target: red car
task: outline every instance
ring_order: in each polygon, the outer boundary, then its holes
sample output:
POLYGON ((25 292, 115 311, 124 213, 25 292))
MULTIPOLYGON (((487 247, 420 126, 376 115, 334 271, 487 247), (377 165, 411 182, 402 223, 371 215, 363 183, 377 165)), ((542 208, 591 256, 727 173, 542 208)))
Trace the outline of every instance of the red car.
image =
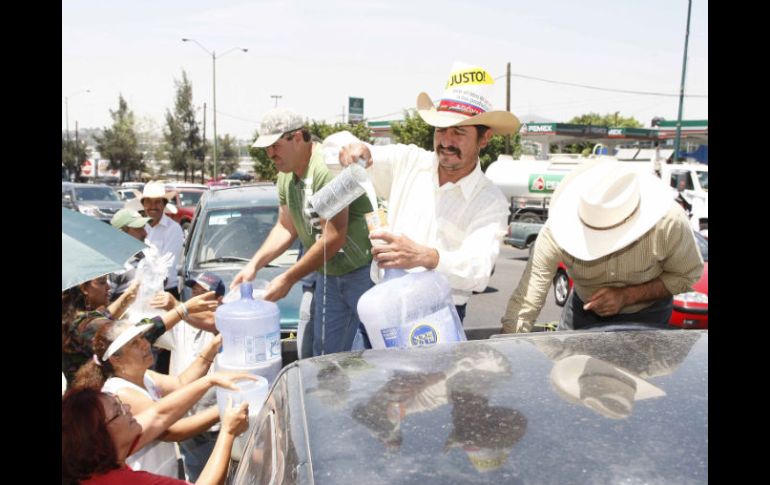
POLYGON ((171 202, 177 207, 177 214, 168 214, 170 218, 180 224, 186 236, 192 221, 196 206, 202 195, 207 190, 196 188, 186 188, 167 186, 166 191, 175 191, 176 194, 171 202))
MULTIPOLYGON (((708 329, 708 240, 698 232, 694 232, 695 239, 704 261, 704 270, 702 276, 693 286, 693 291, 680 294, 674 296, 673 304, 674 308, 669 323, 671 325, 684 328, 708 329)), ((564 306, 573 286, 573 282, 567 273, 567 268, 562 262, 559 266, 553 280, 554 296, 557 305, 564 306)))

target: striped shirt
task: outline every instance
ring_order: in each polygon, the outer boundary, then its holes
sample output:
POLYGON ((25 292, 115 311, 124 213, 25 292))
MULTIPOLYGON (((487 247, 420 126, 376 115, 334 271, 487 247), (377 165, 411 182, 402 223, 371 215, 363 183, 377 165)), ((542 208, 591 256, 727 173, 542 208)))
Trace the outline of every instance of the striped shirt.
MULTIPOLYGON (((674 295, 685 292, 699 279, 703 271, 703 262, 684 210, 673 200, 671 209, 656 225, 635 242, 616 252, 593 261, 584 261, 573 257, 557 245, 547 222, 536 239, 535 248, 516 289, 510 299, 502 321, 504 333, 531 331, 532 324, 539 314, 560 261, 564 263, 573 282, 573 290, 582 301, 587 302, 596 291, 603 287, 623 287, 642 284, 659 278, 670 293, 674 295)), ((628 305, 619 311, 623 314, 637 312, 651 305, 651 301, 628 305)))
MULTIPOLYGON (((438 174, 438 160, 436 154, 413 145, 394 144, 381 146, 368 145, 374 164, 367 170, 378 195, 387 199, 388 221, 392 232, 402 234, 419 244, 436 249, 439 255, 439 262, 435 270, 445 275, 450 283, 454 305, 464 305, 474 291, 482 291, 486 288, 504 236, 509 209, 505 196, 483 173, 478 162, 472 172, 455 183, 449 182, 439 187, 438 174)), ((353 136, 337 133, 324 140, 326 150, 357 141, 353 136)), ((382 277, 374 260, 371 269, 372 280, 376 283, 382 277)), ((336 156, 333 150, 326 155, 326 163, 333 166, 336 156)))

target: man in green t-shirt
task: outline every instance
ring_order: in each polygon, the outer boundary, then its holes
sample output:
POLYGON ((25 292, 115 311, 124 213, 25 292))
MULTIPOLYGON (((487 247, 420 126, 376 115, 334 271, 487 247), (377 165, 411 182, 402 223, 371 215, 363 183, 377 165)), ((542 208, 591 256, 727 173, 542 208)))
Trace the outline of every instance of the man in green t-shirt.
POLYGON ((320 229, 313 225, 305 210, 309 198, 333 179, 324 161, 320 144, 312 142, 310 133, 299 115, 285 108, 275 108, 265 115, 258 130, 259 136, 252 146, 264 148, 279 172, 276 183, 279 196, 279 213, 277 222, 266 239, 249 262, 236 276, 230 286, 234 287, 242 282, 254 279, 258 270, 284 252, 298 237, 306 250, 302 256, 293 266, 270 282, 264 295, 264 300, 275 301, 284 297, 295 283, 313 271, 317 271, 311 319, 313 327, 313 356, 351 350, 356 332, 363 327, 357 313, 358 298, 373 285, 369 273, 371 250, 364 214, 374 209, 364 194, 328 221, 320 220, 320 229))

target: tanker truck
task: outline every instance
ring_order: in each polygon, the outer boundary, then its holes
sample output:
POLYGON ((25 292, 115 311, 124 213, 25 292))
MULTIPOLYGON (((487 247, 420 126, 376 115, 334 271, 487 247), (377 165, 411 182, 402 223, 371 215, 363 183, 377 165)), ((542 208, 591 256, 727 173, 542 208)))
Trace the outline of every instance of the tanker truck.
POLYGON ((486 175, 499 187, 510 202, 509 222, 534 223, 543 223, 547 219, 551 198, 562 179, 571 171, 586 161, 600 159, 616 161, 636 171, 655 174, 672 187, 672 198, 676 198, 683 206, 690 217, 692 228, 697 231, 708 230, 708 165, 693 163, 664 163, 674 150, 646 149, 619 149, 615 156, 592 155, 588 157, 570 154, 550 154, 548 160, 537 160, 523 156, 521 160, 515 160, 509 155, 502 155, 486 169, 486 175))

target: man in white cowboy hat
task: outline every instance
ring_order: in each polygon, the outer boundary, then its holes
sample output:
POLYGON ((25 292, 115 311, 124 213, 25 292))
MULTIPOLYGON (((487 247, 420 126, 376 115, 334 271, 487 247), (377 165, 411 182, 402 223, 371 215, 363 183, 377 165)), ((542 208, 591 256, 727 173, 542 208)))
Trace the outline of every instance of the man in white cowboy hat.
POLYGON ((452 288, 452 296, 460 317, 464 318, 466 304, 473 291, 483 291, 486 287, 497 256, 509 213, 508 202, 503 194, 480 170, 479 154, 493 135, 514 135, 520 127, 520 121, 511 112, 494 110, 490 101, 494 80, 490 73, 478 66, 455 63, 437 108, 427 93, 420 93, 417 99, 417 112, 424 121, 434 127, 434 152, 410 145, 373 146, 361 143, 348 133, 334 134, 324 141, 325 146, 342 146, 339 155, 339 165, 346 166, 362 157, 367 161, 368 172, 378 194, 387 199, 389 232, 373 231, 369 237, 386 242, 373 248, 372 279, 377 282, 381 277, 380 269, 396 268, 409 269, 421 267, 438 271, 446 276, 452 288))
POLYGON ((146 214, 150 219, 146 227, 147 241, 157 247, 161 255, 171 253, 173 257, 164 286, 165 290, 173 294, 175 298, 179 299, 177 266, 179 262, 184 240, 184 235, 181 227, 163 212, 168 211, 175 214, 177 210, 173 204, 169 204, 174 195, 174 191, 166 192, 163 182, 148 182, 144 187, 142 194, 139 200, 146 214))
POLYGON ((274 108, 263 117, 258 131, 259 135, 253 146, 264 148, 278 171, 276 184, 278 189, 279 211, 275 226, 249 262, 235 277, 231 283, 231 289, 243 282, 253 280, 259 270, 281 254, 299 237, 306 251, 293 266, 270 282, 263 297, 272 302, 284 297, 295 283, 313 271, 325 276, 316 278, 311 324, 314 328, 313 355, 318 355, 351 350, 359 328, 363 328, 357 313, 358 298, 373 285, 369 277, 369 265, 371 261, 370 244, 364 214, 373 210, 366 196, 362 195, 320 227, 313 224, 305 210, 308 199, 333 179, 325 163, 320 144, 314 143, 302 117, 288 108, 274 108))
POLYGON ((502 333, 529 332, 542 307, 559 262, 563 262, 575 284, 563 311, 558 330, 576 329, 630 322, 663 327, 667 326, 673 307, 673 295, 687 291, 703 272, 703 263, 685 213, 671 196, 671 190, 658 178, 648 173, 637 173, 624 167, 622 162, 610 161, 588 162, 572 171, 561 183, 553 197, 549 218, 537 238, 533 255, 529 260, 518 286, 511 297, 502 320, 502 333))

